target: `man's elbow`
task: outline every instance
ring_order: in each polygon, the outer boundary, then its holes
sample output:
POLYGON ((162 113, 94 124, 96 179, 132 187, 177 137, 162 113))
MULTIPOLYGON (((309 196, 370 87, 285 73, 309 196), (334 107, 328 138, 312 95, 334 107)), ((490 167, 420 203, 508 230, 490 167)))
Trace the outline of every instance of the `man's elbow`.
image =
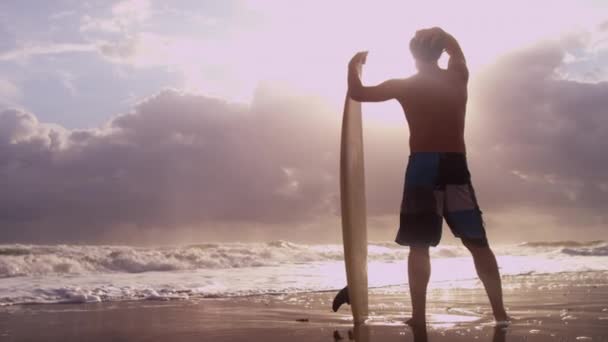
POLYGON ((365 101, 365 97, 364 96, 363 91, 362 91, 358 89, 350 89, 349 92, 349 97, 354 100, 359 102, 363 102, 365 101))

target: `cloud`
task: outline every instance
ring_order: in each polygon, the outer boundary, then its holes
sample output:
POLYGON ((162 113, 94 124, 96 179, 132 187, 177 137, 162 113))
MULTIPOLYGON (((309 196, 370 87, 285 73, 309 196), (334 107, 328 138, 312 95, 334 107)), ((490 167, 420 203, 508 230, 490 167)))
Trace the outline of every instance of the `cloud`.
POLYGON ((114 62, 128 64, 137 67, 144 67, 161 66, 169 68, 180 68, 189 67, 202 60, 209 59, 206 55, 211 48, 208 43, 199 42, 193 39, 167 36, 144 32, 136 35, 128 35, 118 40, 102 42, 98 42, 100 53, 105 57, 114 62))
POLYGON ((476 118, 469 131, 471 146, 479 157, 474 164, 481 172, 477 175, 489 208, 499 210, 511 210, 515 207, 532 208, 539 214, 549 214, 554 218, 553 226, 604 229, 608 221, 605 184, 608 179, 608 161, 600 152, 608 148, 608 120, 604 111, 608 103, 608 82, 585 83, 561 78, 558 72, 568 54, 579 45, 562 41, 553 41, 536 45, 504 56, 497 63, 480 74, 471 93, 473 100, 469 112, 476 118))
POLYGON ((27 239, 65 241, 94 240, 121 227, 128 226, 144 229, 202 226, 211 222, 248 222, 252 224, 301 223, 335 212, 335 180, 336 155, 335 114, 320 105, 298 97, 275 98, 272 94, 262 91, 250 107, 231 104, 216 99, 170 91, 165 91, 139 104, 131 113, 118 116, 103 127, 95 130, 65 130, 60 127, 41 123, 32 114, 15 110, 6 110, 0 114, 0 146, 3 191, 0 197, 0 241, 27 239))
POLYGON ((100 32, 113 33, 126 32, 132 30, 134 25, 142 23, 149 17, 151 10, 150 2, 147 0, 125 0, 118 2, 111 6, 109 17, 92 17, 88 15, 84 15, 81 19, 80 28, 80 32, 100 32))
POLYGON ((593 31, 583 32, 576 34, 571 34, 562 40, 562 45, 568 46, 564 60, 557 70, 560 78, 579 82, 590 83, 595 83, 608 80, 608 70, 605 65, 604 61, 608 58, 608 32, 601 29, 593 31))
POLYGON ((53 21, 58 21, 63 20, 70 17, 77 15, 77 11, 73 10, 63 10, 65 11, 61 11, 53 13, 50 16, 49 14, 49 19, 53 21))
POLYGON ((8 80, 0 79, 0 107, 5 106, 13 106, 21 99, 22 95, 21 89, 16 85, 8 80))
POLYGON ((32 43, 32 44, 1 53, 0 54, 0 61, 16 61, 21 62, 33 57, 41 55, 50 55, 79 52, 96 52, 97 48, 94 44, 84 43, 69 43, 65 44, 49 43, 40 44, 32 43))
POLYGON ((120 21, 129 22, 138 21, 142 21, 149 17, 150 9, 150 0, 125 0, 119 2, 112 6, 112 14, 120 21))

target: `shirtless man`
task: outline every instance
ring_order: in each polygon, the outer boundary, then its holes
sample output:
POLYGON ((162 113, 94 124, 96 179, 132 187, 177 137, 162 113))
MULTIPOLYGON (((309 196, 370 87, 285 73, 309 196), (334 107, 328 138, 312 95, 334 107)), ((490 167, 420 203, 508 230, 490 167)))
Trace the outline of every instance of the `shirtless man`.
MULTIPOLYGON (((418 73, 408 78, 388 80, 376 86, 363 86, 356 68, 365 62, 367 52, 357 53, 349 63, 348 88, 350 97, 359 102, 378 102, 397 99, 404 110, 410 129, 410 155, 405 178, 405 184, 400 216, 400 225, 396 239, 397 243, 409 247, 408 268, 409 283, 412 305, 412 318, 406 323, 417 326, 426 324, 425 310, 427 285, 430 277, 429 247, 438 245, 441 237, 443 219, 445 219, 453 234, 460 238, 473 257, 478 276, 483 283, 489 298, 496 321, 504 324, 508 319, 503 303, 501 281, 495 256, 489 246, 480 210, 476 200, 466 159, 464 133, 468 78, 469 74, 463 53, 455 38, 437 27, 418 31, 410 43, 410 50, 416 62, 418 73), (438 67, 438 60, 444 51, 449 55, 448 70, 438 67)), ((334 311, 344 302, 348 302, 348 291, 344 288, 336 298, 334 305, 334 311)))

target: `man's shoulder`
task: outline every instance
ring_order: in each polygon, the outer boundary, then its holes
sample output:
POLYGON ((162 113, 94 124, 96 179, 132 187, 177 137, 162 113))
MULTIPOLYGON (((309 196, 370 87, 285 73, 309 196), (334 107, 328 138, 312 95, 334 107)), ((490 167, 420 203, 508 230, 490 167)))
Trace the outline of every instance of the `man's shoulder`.
POLYGON ((408 77, 394 79, 396 83, 400 86, 404 88, 409 88, 414 87, 420 82, 418 74, 415 74, 408 77))
POLYGON ((394 78, 393 80, 396 84, 405 85, 412 82, 414 78, 415 75, 412 75, 412 76, 401 78, 394 78))
POLYGON ((406 92, 410 89, 416 84, 416 80, 411 75, 410 77, 402 78, 394 78, 388 81, 391 85, 393 87, 400 90, 399 91, 400 93, 405 91, 406 92))

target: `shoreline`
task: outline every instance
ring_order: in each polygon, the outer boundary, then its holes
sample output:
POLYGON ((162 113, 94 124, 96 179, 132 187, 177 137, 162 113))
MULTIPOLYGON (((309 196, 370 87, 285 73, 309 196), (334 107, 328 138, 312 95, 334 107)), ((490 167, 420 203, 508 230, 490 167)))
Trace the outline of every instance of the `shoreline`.
MULTIPOLYGON (((314 291, 276 292, 236 295, 193 294, 188 291, 177 291, 175 296, 154 296, 134 298, 117 299, 94 301, 87 301, 81 297, 59 302, 34 302, 14 303, 10 302, 0 303, 0 311, 6 307, 35 306, 74 305, 152 302, 165 302, 196 301, 210 299, 242 299, 262 297, 301 296, 311 296, 327 294, 335 295, 340 289, 325 289, 314 291)), ((531 278, 547 284, 542 287, 559 287, 558 282, 564 280, 571 283, 578 280, 589 281, 597 280, 608 283, 608 271, 587 271, 583 272, 565 271, 563 272, 530 273, 513 275, 509 274, 500 276, 503 281, 503 288, 515 286, 521 288, 531 278)), ((429 291, 448 289, 454 291, 473 289, 483 289, 478 277, 465 279, 451 280, 441 280, 431 281, 428 287, 429 291)), ((379 293, 406 293, 408 283, 406 283, 369 287, 370 296, 379 293)))
POLYGON ((429 289, 428 298, 428 329, 415 331, 403 323, 410 313, 409 301, 405 286, 370 290, 370 309, 371 319, 364 328, 353 329, 349 306, 344 306, 336 313, 331 312, 330 306, 334 293, 326 292, 271 295, 225 298, 204 298, 187 300, 114 302, 81 304, 19 305, 0 307, 0 341, 163 341, 167 340, 182 341, 337 341, 339 337, 348 342, 349 332, 359 341, 425 341, 424 336, 433 341, 553 341, 595 341, 608 342, 608 278, 604 272, 592 272, 574 277, 570 274, 562 279, 557 275, 508 277, 504 278, 505 302, 514 322, 506 329, 495 329, 485 293, 479 286, 455 289, 443 287, 429 289))

